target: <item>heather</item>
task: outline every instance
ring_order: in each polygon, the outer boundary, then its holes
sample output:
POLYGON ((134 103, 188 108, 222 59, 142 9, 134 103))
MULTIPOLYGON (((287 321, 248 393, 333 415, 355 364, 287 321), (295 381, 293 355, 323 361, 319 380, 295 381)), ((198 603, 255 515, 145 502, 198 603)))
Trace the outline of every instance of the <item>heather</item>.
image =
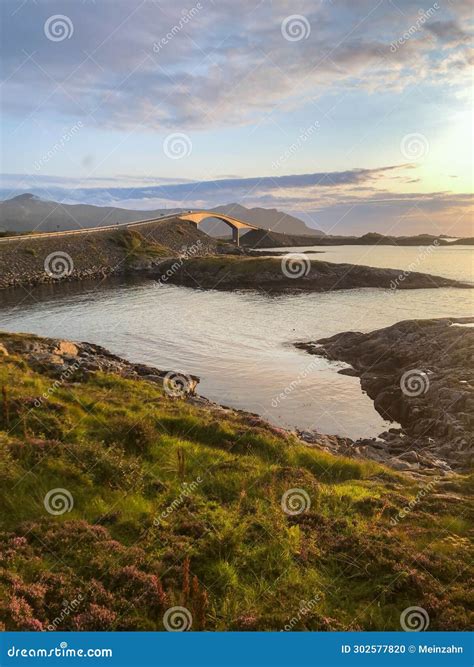
POLYGON ((187 398, 170 398, 158 383, 125 378, 113 373, 77 370, 49 391, 55 380, 49 368, 33 367, 21 353, 0 356, 0 492, 2 508, 0 543, 0 622, 7 630, 163 630, 163 616, 172 606, 183 606, 191 612, 194 630, 367 630, 400 629, 400 613, 409 606, 422 606, 430 615, 430 629, 467 630, 472 623, 472 558, 469 523, 472 476, 458 475, 423 480, 407 477, 375 463, 335 456, 303 444, 293 435, 275 428, 254 417, 187 398), (74 500, 70 511, 54 515, 45 510, 45 496, 54 488, 66 489, 74 500), (305 511, 294 515, 282 509, 282 497, 291 489, 304 489, 310 501, 305 511), (419 491, 429 484, 422 498, 419 491))

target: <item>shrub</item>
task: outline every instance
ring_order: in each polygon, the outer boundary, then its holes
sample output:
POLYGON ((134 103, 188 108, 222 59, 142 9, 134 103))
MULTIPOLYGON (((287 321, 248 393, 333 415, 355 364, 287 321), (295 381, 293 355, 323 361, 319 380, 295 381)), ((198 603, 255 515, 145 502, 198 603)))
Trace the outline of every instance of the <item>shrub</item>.
POLYGON ((116 417, 108 423, 107 427, 106 442, 112 444, 121 446, 128 454, 137 455, 148 455, 152 447, 158 439, 157 434, 153 426, 149 421, 143 420, 136 421, 128 417, 116 417))

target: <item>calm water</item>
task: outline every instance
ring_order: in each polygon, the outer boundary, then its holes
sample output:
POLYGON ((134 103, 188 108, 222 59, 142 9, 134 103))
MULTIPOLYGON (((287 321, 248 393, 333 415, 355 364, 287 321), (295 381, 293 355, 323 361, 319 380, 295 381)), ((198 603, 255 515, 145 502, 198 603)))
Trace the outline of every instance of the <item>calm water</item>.
MULTIPOLYGON (((389 425, 375 412, 371 400, 360 391, 359 379, 336 374, 337 366, 297 350, 290 344, 297 340, 312 340, 347 330, 369 331, 404 319, 472 315, 474 292, 454 289, 399 291, 368 289, 340 291, 328 294, 294 294, 271 297, 251 291, 231 293, 167 286, 156 287, 153 281, 109 281, 99 287, 96 283, 36 287, 29 296, 23 289, 1 292, 0 328, 7 330, 28 332, 102 344, 112 351, 133 361, 149 363, 163 369, 181 370, 201 376, 200 393, 221 403, 259 413, 275 424, 306 428, 353 437, 377 435, 389 425)), ((422 248, 374 248, 348 246, 329 248, 317 258, 405 269, 419 258, 422 248)), ((474 282, 472 248, 454 247, 437 249, 416 266, 418 270, 474 282)))
POLYGON ((337 263, 361 264, 374 267, 391 268, 416 271, 474 283, 474 246, 412 246, 362 246, 346 245, 348 246, 306 247, 295 247, 271 249, 283 252, 292 252, 299 253, 307 251, 313 252, 317 250, 318 254, 310 255, 313 259, 337 263))

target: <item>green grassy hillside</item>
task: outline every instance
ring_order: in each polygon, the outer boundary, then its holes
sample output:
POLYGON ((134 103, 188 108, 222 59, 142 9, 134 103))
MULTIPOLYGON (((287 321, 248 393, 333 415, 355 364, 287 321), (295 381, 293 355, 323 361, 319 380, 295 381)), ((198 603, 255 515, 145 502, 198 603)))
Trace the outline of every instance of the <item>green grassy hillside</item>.
POLYGON ((0 417, 0 501, 3 508, 0 538, 0 622, 7 629, 162 630, 164 612, 175 605, 187 608, 192 617, 192 629, 229 630, 284 630, 400 629, 400 613, 409 606, 422 606, 430 616, 430 629, 466 630, 472 620, 468 527, 468 477, 434 482, 420 501, 420 490, 430 482, 410 480, 375 464, 335 457, 312 448, 250 416, 191 404, 190 400, 169 398, 157 384, 98 372, 73 375, 52 388, 53 378, 31 368, 22 355, 0 355, 1 412, 0 417), (68 511, 53 501, 47 512, 47 493, 62 488, 68 511), (418 497, 413 509, 397 521, 398 512, 418 497))

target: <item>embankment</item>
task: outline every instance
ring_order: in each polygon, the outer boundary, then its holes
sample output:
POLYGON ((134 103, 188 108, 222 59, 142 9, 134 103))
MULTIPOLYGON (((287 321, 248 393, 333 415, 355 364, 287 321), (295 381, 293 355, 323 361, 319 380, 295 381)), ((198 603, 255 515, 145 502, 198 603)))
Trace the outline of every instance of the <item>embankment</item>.
POLYGON ((204 254, 217 252, 224 245, 197 229, 193 223, 168 219, 164 221, 156 221, 132 228, 121 227, 114 230, 91 230, 86 233, 49 235, 44 238, 23 236, 0 242, 0 288, 22 285, 31 285, 62 280, 79 280, 89 278, 101 278, 109 275, 124 273, 153 263, 157 258, 174 257, 180 254, 204 254))

